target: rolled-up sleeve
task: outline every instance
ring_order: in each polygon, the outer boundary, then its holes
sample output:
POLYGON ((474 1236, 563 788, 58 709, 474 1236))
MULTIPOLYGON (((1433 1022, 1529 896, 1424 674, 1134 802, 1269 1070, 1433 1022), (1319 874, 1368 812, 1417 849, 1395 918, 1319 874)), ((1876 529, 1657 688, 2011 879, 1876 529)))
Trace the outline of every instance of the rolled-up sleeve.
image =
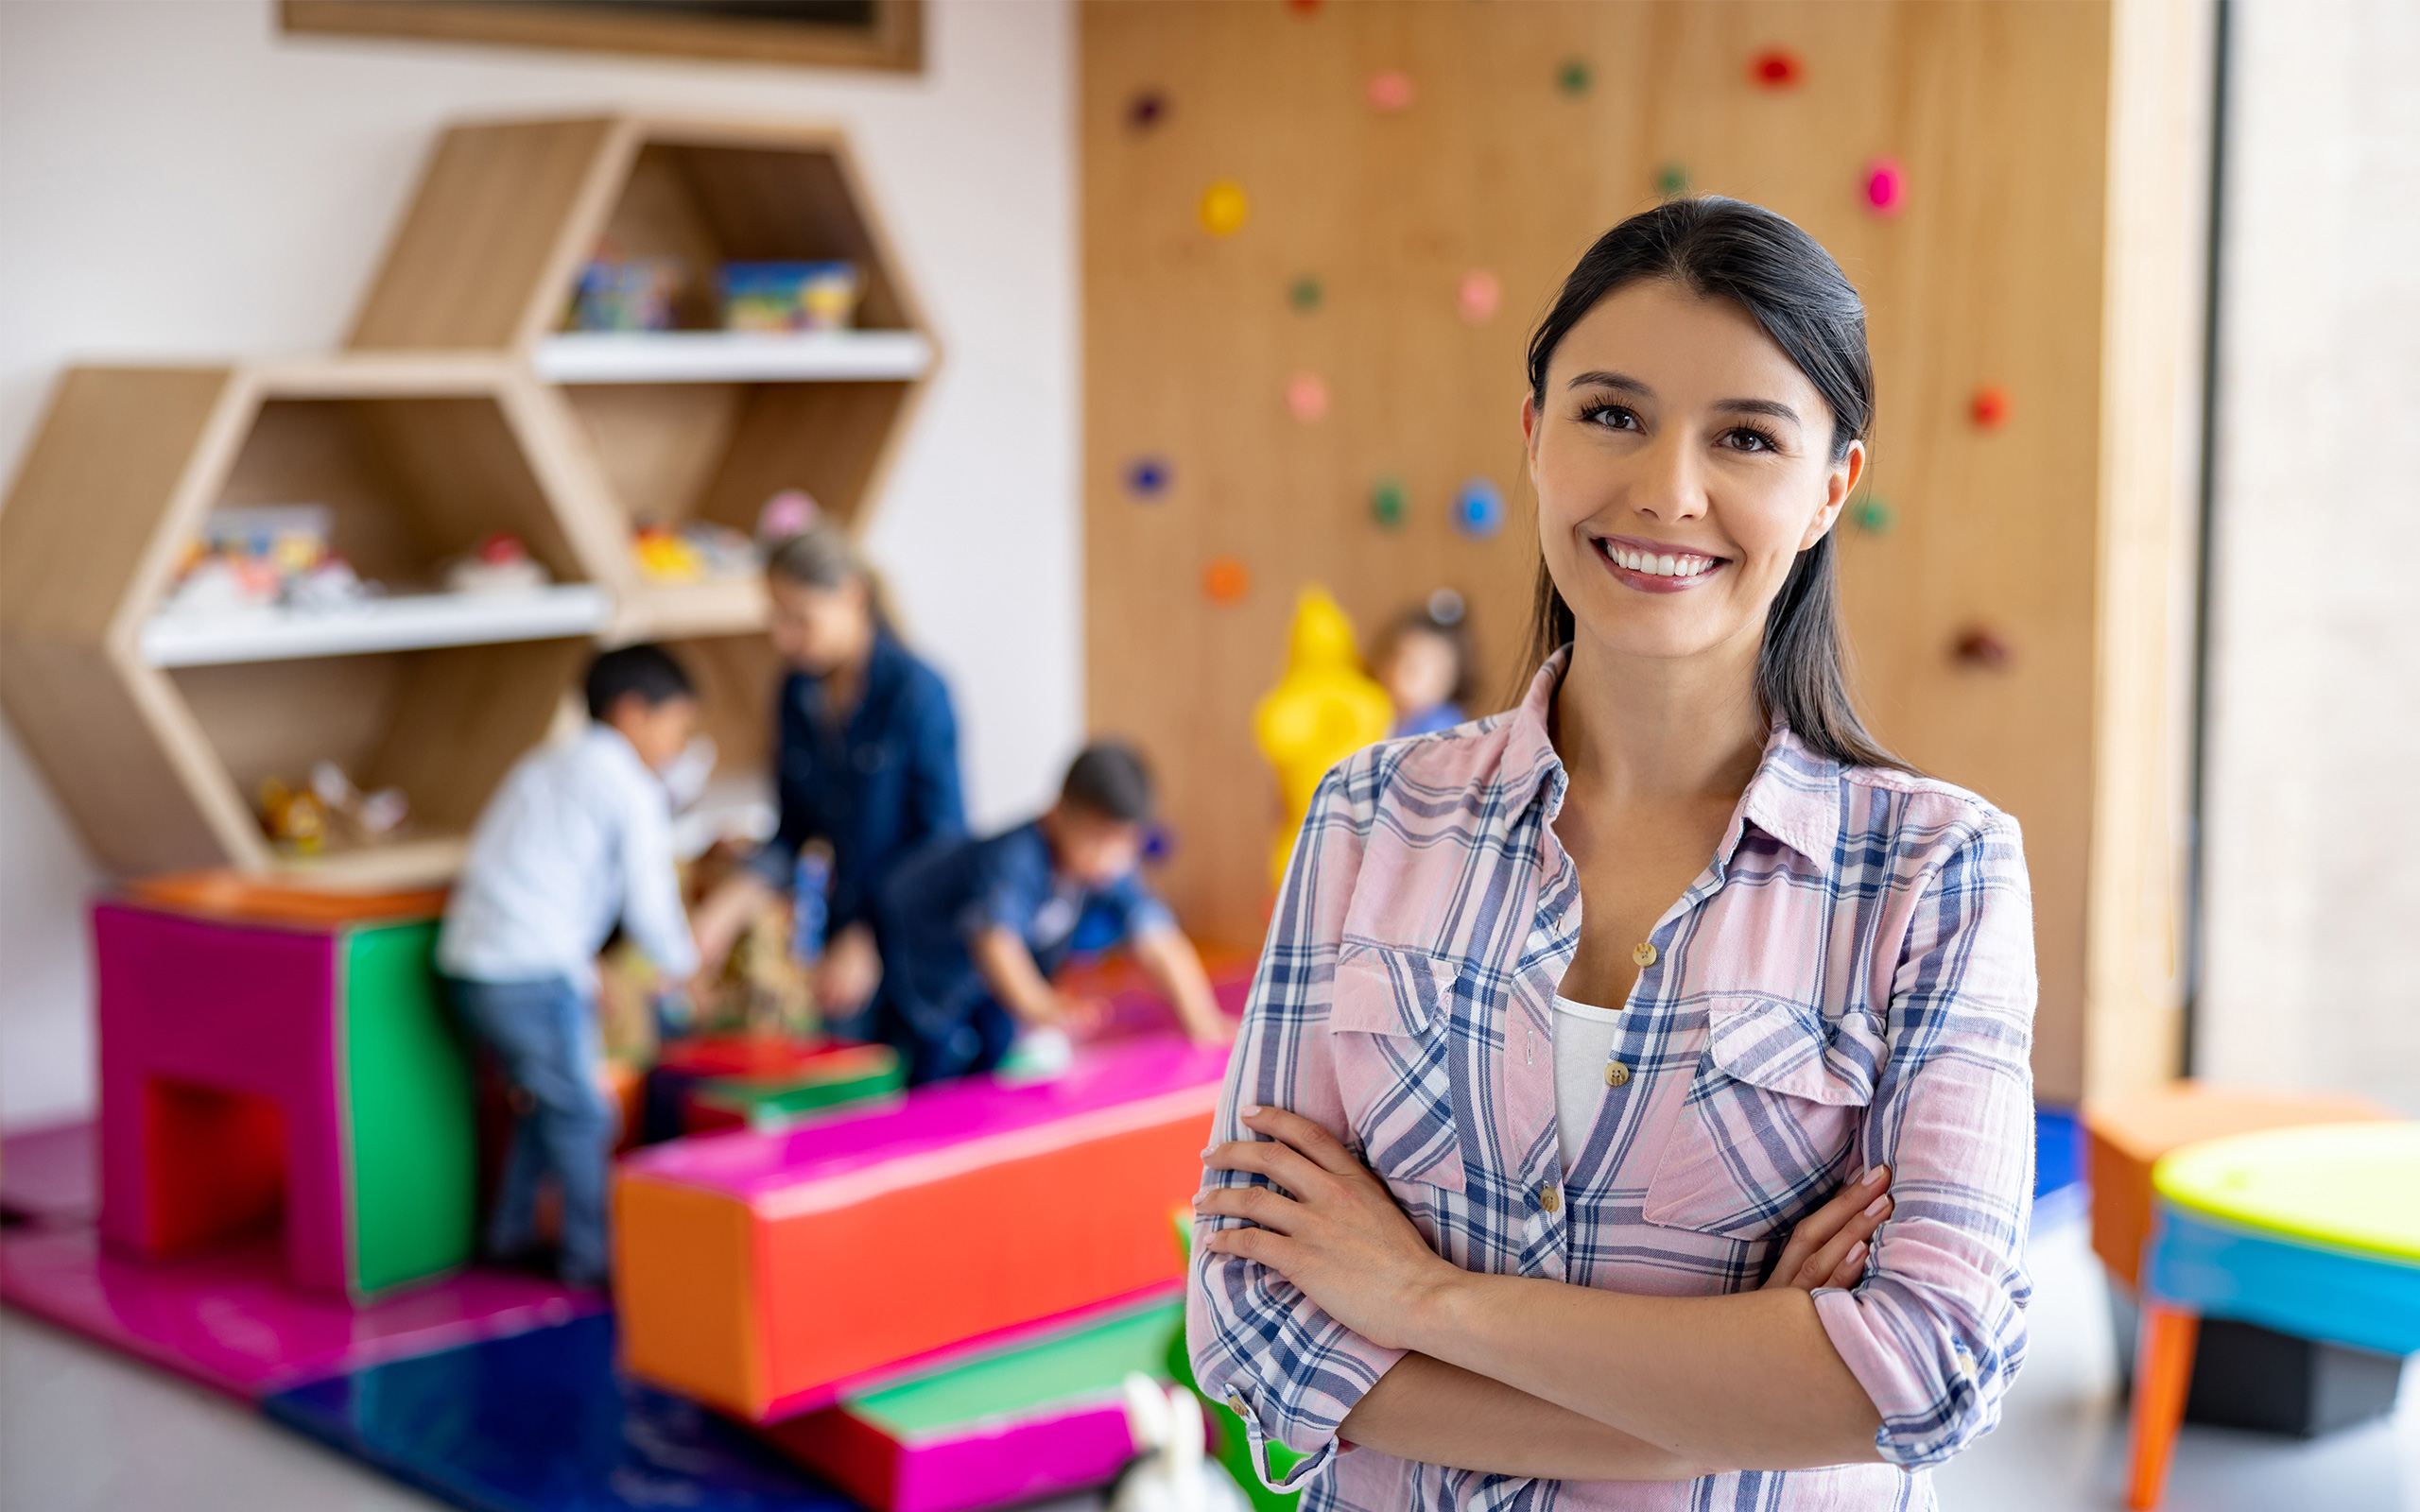
MULTIPOLYGON (((1198 1215, 1187 1309, 1188 1349, 1201 1389, 1235 1409, 1246 1422, 1264 1480, 1282 1489, 1303 1485, 1332 1458, 1342 1418, 1404 1352, 1377 1347, 1327 1315, 1289 1281, 1256 1262, 1205 1251, 1200 1241, 1215 1228, 1245 1227, 1243 1220, 1198 1215), (1268 1475, 1265 1443, 1272 1437, 1308 1457, 1279 1483, 1268 1475)), ((1237 1120, 1237 1107, 1250 1103, 1288 1108, 1350 1140, 1329 1046, 1327 1022, 1340 941, 1369 821, 1367 795, 1372 779, 1367 754, 1331 770, 1319 788, 1294 847, 1218 1110, 1214 1141, 1252 1139, 1237 1120)), ((1204 1187, 1269 1184, 1255 1173, 1209 1171, 1204 1187)))
POLYGON ((1918 900, 1893 978, 1886 1062, 1866 1124, 1866 1160, 1892 1165, 1894 1211, 1877 1234, 1867 1279, 1854 1290, 1819 1290, 1814 1299, 1828 1337, 1882 1416, 1876 1444, 1887 1461, 1910 1468, 1940 1464, 1997 1423, 2002 1397, 2023 1360, 2030 1285, 2023 1259, 2031 1209, 2033 1109, 2030 1053, 2036 984, 2030 890, 2017 824, 1996 814, 1950 851, 1918 900))

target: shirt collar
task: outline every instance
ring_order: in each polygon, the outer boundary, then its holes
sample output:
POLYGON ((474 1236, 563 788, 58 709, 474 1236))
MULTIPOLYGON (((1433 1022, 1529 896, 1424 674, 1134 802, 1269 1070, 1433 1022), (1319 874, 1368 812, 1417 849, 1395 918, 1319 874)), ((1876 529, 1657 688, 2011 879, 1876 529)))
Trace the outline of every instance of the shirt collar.
MULTIPOLYGON (((1717 853, 1727 865, 1748 822, 1822 867, 1831 865, 1840 831, 1840 764, 1809 748, 1783 720, 1774 718, 1758 767, 1743 794, 1717 853)), ((1571 653, 1568 644, 1550 656, 1536 674, 1523 700, 1509 715, 1508 736, 1498 771, 1521 807, 1542 784, 1547 788, 1547 818, 1550 823, 1559 812, 1569 781, 1549 735, 1553 700, 1571 653)))

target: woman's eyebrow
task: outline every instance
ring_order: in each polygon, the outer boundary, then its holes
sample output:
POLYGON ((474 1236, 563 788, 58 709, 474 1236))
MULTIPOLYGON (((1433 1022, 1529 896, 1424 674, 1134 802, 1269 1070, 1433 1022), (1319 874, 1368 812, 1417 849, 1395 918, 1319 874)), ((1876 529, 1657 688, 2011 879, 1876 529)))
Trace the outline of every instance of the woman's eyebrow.
POLYGON ((1591 370, 1575 374, 1567 383, 1567 389, 1588 387, 1607 387, 1643 399, 1651 399, 1654 397, 1652 388, 1642 381, 1622 373, 1605 370, 1591 370))
POLYGON ((1789 405, 1776 401, 1740 398, 1718 401, 1713 407, 1718 410, 1732 413, 1761 415, 1788 421, 1794 425, 1800 424, 1800 418, 1789 405))

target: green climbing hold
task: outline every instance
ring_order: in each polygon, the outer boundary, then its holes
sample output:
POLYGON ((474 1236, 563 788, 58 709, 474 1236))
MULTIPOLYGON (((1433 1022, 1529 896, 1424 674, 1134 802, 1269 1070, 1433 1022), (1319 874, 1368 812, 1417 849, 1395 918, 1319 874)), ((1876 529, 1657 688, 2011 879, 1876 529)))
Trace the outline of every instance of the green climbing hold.
POLYGON ((1663 198, 1668 198, 1685 196, 1690 191, 1690 179, 1685 164, 1674 162, 1665 163, 1656 172, 1656 191, 1663 198))
POLYGON ((1556 79, 1558 87, 1563 94, 1575 98, 1585 94, 1589 90, 1593 80, 1592 69, 1584 60, 1574 58, 1564 61, 1558 70, 1556 79))
POLYGON ((1320 281, 1315 277, 1306 275, 1295 279, 1288 289, 1288 301, 1296 310, 1308 313, 1319 308, 1323 299, 1323 290, 1320 281))
POLYGON ((1381 479, 1374 488, 1372 494, 1372 509, 1374 517, 1380 525, 1391 529, 1401 527, 1408 516, 1408 496, 1404 486, 1397 478, 1381 479))
POLYGON ((1893 510, 1889 502, 1881 497, 1869 494, 1851 508, 1851 519, 1858 528, 1869 534, 1881 534, 1887 532, 1893 522, 1893 510))

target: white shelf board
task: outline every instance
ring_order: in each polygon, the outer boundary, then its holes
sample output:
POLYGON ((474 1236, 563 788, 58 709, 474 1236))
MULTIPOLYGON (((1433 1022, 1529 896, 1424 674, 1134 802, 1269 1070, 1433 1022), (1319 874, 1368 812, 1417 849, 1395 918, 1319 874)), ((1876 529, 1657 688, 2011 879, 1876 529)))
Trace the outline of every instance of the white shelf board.
POLYGON ((181 667, 528 641, 596 633, 607 625, 613 609, 606 592, 592 584, 562 584, 532 590, 486 593, 431 593, 370 599, 338 609, 320 610, 268 609, 225 614, 155 615, 140 631, 139 647, 146 662, 156 667, 181 667))
POLYGON ((933 350, 925 336, 912 331, 845 330, 785 335, 711 331, 558 333, 541 339, 533 355, 533 368, 540 378, 559 384, 684 383, 763 381, 903 381, 922 377, 930 366, 933 350))

